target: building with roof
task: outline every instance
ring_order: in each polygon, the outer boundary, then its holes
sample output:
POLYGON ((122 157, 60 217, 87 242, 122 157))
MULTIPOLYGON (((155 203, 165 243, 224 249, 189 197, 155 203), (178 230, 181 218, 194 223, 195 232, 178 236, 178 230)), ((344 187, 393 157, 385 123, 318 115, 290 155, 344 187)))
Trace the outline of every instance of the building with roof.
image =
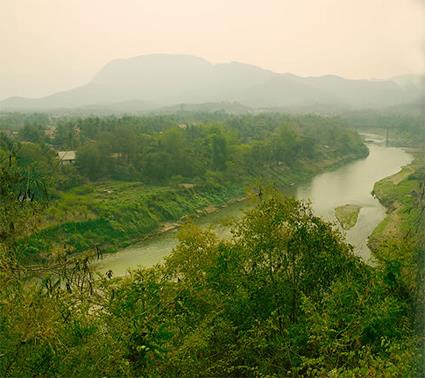
POLYGON ((76 151, 57 151, 57 155, 59 159, 61 164, 64 165, 70 164, 74 164, 76 159, 76 151))

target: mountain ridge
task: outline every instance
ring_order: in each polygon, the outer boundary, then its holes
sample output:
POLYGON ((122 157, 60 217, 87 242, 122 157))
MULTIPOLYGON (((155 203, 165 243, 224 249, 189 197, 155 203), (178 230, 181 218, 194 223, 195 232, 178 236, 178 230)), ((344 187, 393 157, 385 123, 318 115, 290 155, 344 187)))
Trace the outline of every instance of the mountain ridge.
POLYGON ((87 84, 39 98, 11 97, 0 102, 0 111, 46 111, 58 109, 72 109, 96 106, 116 108, 119 103, 134 103, 134 108, 127 106, 126 111, 143 111, 139 104, 149 104, 145 110, 173 106, 179 104, 238 102, 244 107, 258 108, 267 107, 289 108, 294 107, 340 106, 352 109, 384 107, 412 102, 421 96, 421 88, 406 84, 399 76, 396 81, 385 80, 346 79, 336 75, 328 75, 303 77, 288 73, 278 73, 253 65, 235 62, 213 64, 202 58, 190 55, 158 54, 150 54, 124 59, 116 59, 109 62, 99 70, 87 84))

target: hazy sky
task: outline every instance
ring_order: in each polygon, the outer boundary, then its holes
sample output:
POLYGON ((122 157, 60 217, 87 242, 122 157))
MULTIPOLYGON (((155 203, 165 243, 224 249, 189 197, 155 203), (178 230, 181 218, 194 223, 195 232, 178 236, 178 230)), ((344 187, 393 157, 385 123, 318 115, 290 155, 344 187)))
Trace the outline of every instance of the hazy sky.
POLYGON ((232 61, 250 63, 279 72, 289 72, 301 75, 337 74, 348 78, 384 78, 399 74, 424 72, 425 1, 420 0, 0 0, 0 99, 11 95, 40 96, 86 83, 109 60, 153 53, 181 53, 201 56, 214 63, 232 61))

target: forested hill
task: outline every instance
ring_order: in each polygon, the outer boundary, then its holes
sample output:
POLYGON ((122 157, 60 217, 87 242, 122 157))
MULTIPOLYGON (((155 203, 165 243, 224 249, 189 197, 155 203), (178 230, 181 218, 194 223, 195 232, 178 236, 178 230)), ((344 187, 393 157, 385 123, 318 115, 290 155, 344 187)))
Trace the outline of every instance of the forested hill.
POLYGON ((332 111, 344 109, 373 108, 397 105, 416 101, 422 94, 419 80, 406 82, 401 78, 390 80, 351 80, 333 75, 317 77, 302 77, 287 73, 281 74, 250 65, 235 62, 219 64, 212 64, 203 59, 194 56, 157 54, 112 61, 99 71, 89 83, 83 86, 53 94, 47 97, 37 99, 11 98, 0 102, 0 110, 5 111, 16 110, 20 111, 37 110, 68 110, 78 108, 82 111, 105 111, 138 112, 157 110, 165 106, 170 106, 183 103, 190 104, 226 102, 239 102, 242 107, 260 108, 303 109, 318 109, 332 111))

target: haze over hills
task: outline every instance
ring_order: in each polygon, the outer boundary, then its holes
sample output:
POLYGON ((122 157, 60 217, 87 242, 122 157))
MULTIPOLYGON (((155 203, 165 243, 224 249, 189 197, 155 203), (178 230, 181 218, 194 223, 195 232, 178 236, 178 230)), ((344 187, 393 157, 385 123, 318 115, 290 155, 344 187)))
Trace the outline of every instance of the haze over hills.
MULTIPOLYGON (((328 109, 348 109, 379 108, 417 102, 421 94, 421 85, 417 77, 399 77, 392 80, 351 80, 332 75, 317 77, 301 77, 290 74, 280 74, 254 66, 235 62, 220 64, 212 64, 202 58, 186 55, 153 54, 111 61, 86 85, 38 99, 13 97, 0 102, 0 111, 41 111, 78 109, 88 111, 140 112, 158 110, 164 107, 169 110, 179 104, 206 104, 221 103, 224 107, 244 111, 244 109, 269 108, 286 110, 297 109, 315 110, 328 109)), ((220 109, 220 106, 202 106, 206 108, 220 109)))

